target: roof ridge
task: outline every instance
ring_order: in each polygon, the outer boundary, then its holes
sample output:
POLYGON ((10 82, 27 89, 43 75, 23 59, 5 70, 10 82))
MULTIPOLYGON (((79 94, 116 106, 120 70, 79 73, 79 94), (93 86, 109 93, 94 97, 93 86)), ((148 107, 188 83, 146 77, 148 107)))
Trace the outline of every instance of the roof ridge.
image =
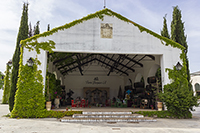
POLYGON ((140 32, 146 31, 149 35, 150 34, 155 37, 161 40, 162 44, 167 46, 170 45, 173 47, 179 48, 179 49, 183 50, 186 48, 184 47, 178 43, 173 41, 173 40, 167 38, 160 35, 159 34, 152 31, 140 25, 125 17, 107 8, 104 9, 93 13, 81 18, 82 19, 75 20, 69 23, 66 23, 65 25, 54 28, 52 30, 44 32, 40 34, 38 34, 30 38, 21 41, 20 44, 23 46, 29 45, 27 43, 34 41, 33 40, 37 43, 37 39, 41 37, 44 37, 49 36, 61 30, 67 29, 72 27, 75 26, 75 25, 91 19, 94 18, 98 18, 103 20, 104 19, 104 15, 113 16, 117 17, 119 19, 128 23, 132 23, 135 26, 139 28, 140 32), (162 42, 163 40, 164 42, 162 42), (165 42, 165 44, 163 43, 165 42))

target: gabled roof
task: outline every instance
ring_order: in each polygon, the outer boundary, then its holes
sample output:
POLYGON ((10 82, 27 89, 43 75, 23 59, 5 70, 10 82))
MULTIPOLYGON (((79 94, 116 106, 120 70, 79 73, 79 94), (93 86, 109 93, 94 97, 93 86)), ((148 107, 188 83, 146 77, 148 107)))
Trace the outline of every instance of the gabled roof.
POLYGON ((141 32, 145 31, 149 34, 150 34, 155 37, 161 40, 164 46, 165 45, 171 45, 173 47, 180 48, 178 49, 184 50, 185 48, 181 45, 180 44, 173 41, 158 34, 136 23, 115 12, 114 12, 111 10, 106 8, 106 9, 101 10, 95 13, 89 15, 78 20, 76 20, 72 22, 66 24, 62 26, 55 28, 52 29, 52 30, 45 32, 41 34, 39 34, 25 40, 22 40, 21 43, 23 46, 28 47, 29 43, 32 43, 31 46, 34 44, 32 42, 38 43, 37 40, 38 38, 43 37, 49 36, 61 30, 64 30, 72 27, 75 26, 75 25, 83 22, 94 18, 98 18, 103 20, 104 19, 104 15, 112 16, 124 21, 132 24, 137 27, 141 32))
POLYGON ((192 76, 200 76, 200 71, 198 71, 196 72, 189 74, 192 76))

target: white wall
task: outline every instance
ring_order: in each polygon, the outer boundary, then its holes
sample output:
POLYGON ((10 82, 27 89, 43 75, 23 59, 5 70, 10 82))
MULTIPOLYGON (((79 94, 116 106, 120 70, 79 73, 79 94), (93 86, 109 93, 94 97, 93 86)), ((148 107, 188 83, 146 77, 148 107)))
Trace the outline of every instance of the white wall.
POLYGON ((110 98, 117 97, 119 88, 121 85, 123 90, 124 83, 124 79, 122 77, 116 76, 66 76, 65 81, 64 79, 65 83, 66 92, 68 92, 70 88, 73 92, 74 90, 74 93, 72 97, 75 98, 79 96, 83 97, 83 87, 106 87, 110 88, 110 98), (97 77, 98 77, 99 80, 94 83, 94 78, 97 77), (99 83, 101 84, 98 84, 99 83))
MULTIPOLYGON (((56 43, 56 47, 55 51, 60 52, 67 52, 90 53, 99 53, 132 54, 145 54, 158 55, 162 58, 159 58, 160 63, 161 67, 163 85, 171 82, 168 78, 168 73, 164 71, 167 68, 172 68, 178 61, 182 62, 179 57, 181 52, 181 50, 177 48, 174 48, 169 45, 165 46, 161 40, 145 32, 141 32, 137 27, 130 23, 125 22, 115 17, 109 16, 105 16, 103 21, 98 18, 94 18, 84 22, 76 25, 68 29, 63 30, 46 37, 42 37, 38 39, 38 42, 49 41, 47 40, 52 40, 56 43), (101 23, 111 23, 113 26, 113 38, 110 39, 106 38, 101 38, 100 33, 100 27, 101 23)), ((43 62, 39 69, 43 70, 43 75, 45 78, 46 68, 46 56, 45 51, 37 57, 43 62)), ((148 63, 143 67, 148 69, 138 70, 145 78, 149 74, 149 70, 150 66, 149 67, 148 63)), ((25 61, 31 56, 25 49, 24 56, 25 61)))
POLYGON ((200 86, 200 75, 194 76, 191 75, 191 83, 193 88, 194 94, 195 96, 196 94, 195 85, 197 82, 200 86))

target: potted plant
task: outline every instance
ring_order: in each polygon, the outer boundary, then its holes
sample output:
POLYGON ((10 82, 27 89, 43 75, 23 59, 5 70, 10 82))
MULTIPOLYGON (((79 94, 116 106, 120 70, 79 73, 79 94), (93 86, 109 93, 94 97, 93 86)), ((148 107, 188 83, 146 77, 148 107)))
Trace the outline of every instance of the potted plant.
POLYGON ((135 108, 136 108, 137 105, 134 105, 133 103, 132 107, 135 108))
POLYGON ((150 105, 151 109, 154 109, 153 105, 150 105))
POLYGON ((158 101, 157 103, 158 111, 162 111, 162 102, 158 101))
POLYGON ((70 111, 71 108, 70 107, 66 107, 66 111, 70 111))

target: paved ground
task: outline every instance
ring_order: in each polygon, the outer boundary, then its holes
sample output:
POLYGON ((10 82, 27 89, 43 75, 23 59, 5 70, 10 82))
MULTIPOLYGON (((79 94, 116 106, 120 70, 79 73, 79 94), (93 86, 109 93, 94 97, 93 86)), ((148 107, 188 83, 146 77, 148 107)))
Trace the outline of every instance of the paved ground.
POLYGON ((5 117, 1 117, 9 113, 8 106, 9 105, 6 105, 0 104, 0 133, 103 133, 101 132, 108 133, 116 132, 121 133, 154 133, 200 133, 200 107, 195 108, 198 111, 193 112, 194 116, 193 119, 188 119, 184 120, 174 119, 173 120, 169 119, 157 119, 157 122, 151 122, 129 123, 118 123, 114 124, 102 123, 62 123, 58 121, 58 120, 54 118, 36 119, 13 119, 5 117))

